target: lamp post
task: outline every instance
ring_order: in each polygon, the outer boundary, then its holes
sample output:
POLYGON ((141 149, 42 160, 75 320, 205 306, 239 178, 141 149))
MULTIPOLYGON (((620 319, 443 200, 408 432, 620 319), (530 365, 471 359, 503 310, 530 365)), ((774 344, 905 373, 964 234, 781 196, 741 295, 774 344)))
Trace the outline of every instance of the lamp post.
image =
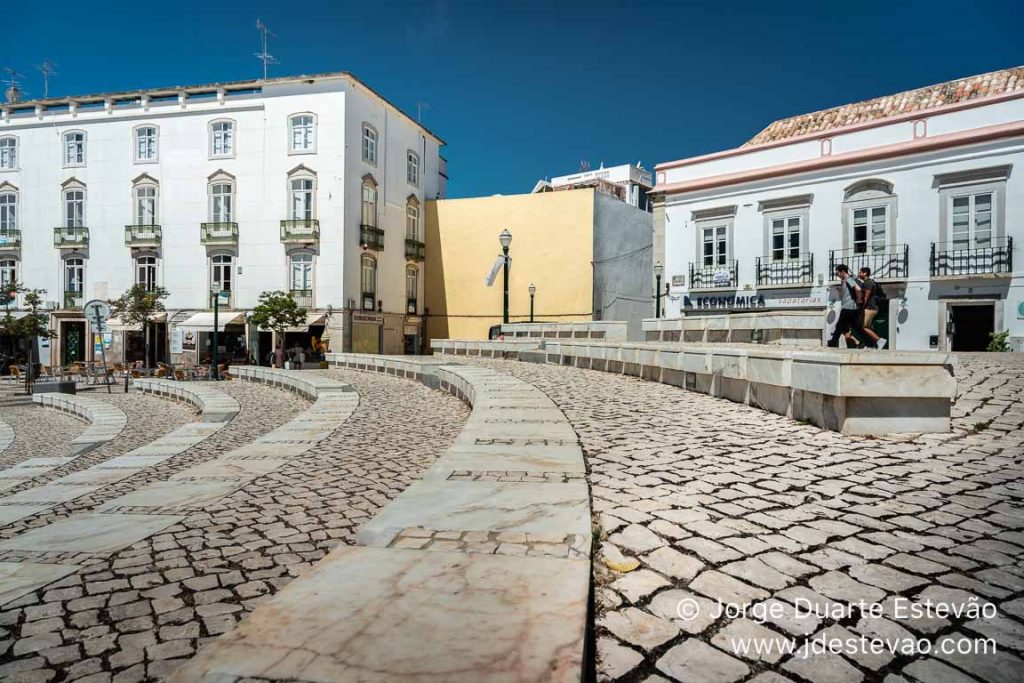
POLYGON ((530 322, 533 323, 534 321, 534 299, 536 291, 535 284, 531 283, 528 288, 530 299, 530 322))
POLYGON ((654 271, 656 280, 655 295, 654 294, 655 302, 655 317, 656 319, 661 317, 660 312, 661 285, 661 280, 663 272, 663 267, 659 260, 654 267, 654 271))
POLYGON ((503 256, 503 324, 509 324, 509 258, 508 256, 509 248, 512 238, 510 231, 506 227, 500 235, 499 240, 502 248, 503 256))

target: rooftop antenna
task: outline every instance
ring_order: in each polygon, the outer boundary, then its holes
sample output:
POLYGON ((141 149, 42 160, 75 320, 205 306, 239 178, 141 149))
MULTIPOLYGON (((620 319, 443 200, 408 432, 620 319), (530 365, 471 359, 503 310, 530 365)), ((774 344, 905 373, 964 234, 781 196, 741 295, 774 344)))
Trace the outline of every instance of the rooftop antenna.
POLYGON ((430 107, 429 103, 422 101, 417 101, 417 122, 422 122, 422 111, 425 109, 429 109, 430 107))
POLYGON ((590 170, 590 165, 589 161, 585 160, 581 160, 579 166, 579 170, 582 172, 586 172, 590 170))
POLYGON ((263 63, 263 79, 266 80, 268 76, 268 65, 273 64, 280 64, 279 60, 268 53, 268 37, 278 37, 268 29, 270 28, 258 18, 256 26, 261 35, 261 42, 262 50, 254 55, 263 63))
POLYGON ((20 101, 22 92, 19 83, 19 79, 24 78, 21 74, 11 67, 4 67, 4 72, 6 73, 6 77, 3 82, 8 86, 5 90, 5 96, 6 102, 11 103, 20 101))
POLYGON ((47 59, 44 59, 43 63, 34 67, 42 73, 44 84, 44 98, 48 98, 48 83, 51 76, 59 75, 56 69, 56 64, 47 59))

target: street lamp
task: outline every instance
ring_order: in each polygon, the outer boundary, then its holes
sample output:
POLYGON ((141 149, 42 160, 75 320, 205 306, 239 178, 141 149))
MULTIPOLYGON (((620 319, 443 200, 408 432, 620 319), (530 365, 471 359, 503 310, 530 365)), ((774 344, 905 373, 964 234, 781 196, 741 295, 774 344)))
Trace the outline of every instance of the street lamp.
POLYGON ((661 280, 663 272, 663 267, 659 260, 654 267, 654 271, 656 280, 655 295, 654 294, 655 302, 655 317, 656 319, 661 317, 660 312, 661 285, 661 280))
POLYGON ((536 291, 535 284, 531 283, 528 288, 530 299, 530 322, 533 323, 534 321, 534 299, 536 291))
POLYGON ((503 256, 503 324, 509 324, 509 283, 508 279, 509 269, 509 248, 512 238, 510 231, 506 227, 500 235, 499 240, 502 248, 503 256))

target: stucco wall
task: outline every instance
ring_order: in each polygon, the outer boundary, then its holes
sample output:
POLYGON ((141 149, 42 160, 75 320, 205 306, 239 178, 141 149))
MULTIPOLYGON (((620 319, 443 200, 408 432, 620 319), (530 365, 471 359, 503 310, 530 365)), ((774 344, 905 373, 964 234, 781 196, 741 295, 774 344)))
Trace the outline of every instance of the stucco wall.
POLYGON ((595 196, 594 241, 594 304, 595 316, 603 320, 627 322, 630 340, 642 339, 641 321, 653 315, 652 255, 653 215, 599 192, 595 196))

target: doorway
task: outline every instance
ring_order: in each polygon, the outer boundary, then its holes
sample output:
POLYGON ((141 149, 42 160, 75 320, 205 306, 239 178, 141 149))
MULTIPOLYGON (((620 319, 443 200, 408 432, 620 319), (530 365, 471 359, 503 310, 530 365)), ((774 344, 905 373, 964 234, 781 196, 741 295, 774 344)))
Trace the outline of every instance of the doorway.
POLYGON ((85 325, 85 321, 63 321, 61 324, 62 354, 61 364, 65 366, 84 361, 86 344, 85 325))
POLYGON ((987 304, 964 304, 948 305, 948 312, 947 333, 952 340, 950 350, 963 352, 980 351, 985 351, 991 340, 991 335, 995 330, 995 304, 987 304))

